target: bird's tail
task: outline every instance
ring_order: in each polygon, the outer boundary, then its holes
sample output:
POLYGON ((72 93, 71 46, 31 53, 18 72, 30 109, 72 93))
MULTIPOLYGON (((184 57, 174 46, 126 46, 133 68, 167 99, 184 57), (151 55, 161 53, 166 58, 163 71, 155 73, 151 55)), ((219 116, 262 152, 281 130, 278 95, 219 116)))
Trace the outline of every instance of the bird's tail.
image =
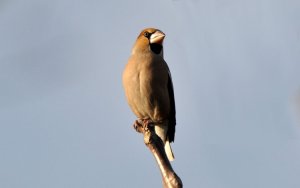
POLYGON ((165 143, 165 144, 164 148, 167 156, 169 160, 169 161, 173 161, 174 159, 174 155, 169 141, 167 140, 165 143))
POLYGON ((171 148, 170 143, 166 135, 167 133, 168 126, 164 125, 156 125, 155 127, 155 131, 158 136, 160 137, 164 144, 164 148, 167 156, 169 160, 169 161, 173 161, 174 160, 174 156, 171 148))

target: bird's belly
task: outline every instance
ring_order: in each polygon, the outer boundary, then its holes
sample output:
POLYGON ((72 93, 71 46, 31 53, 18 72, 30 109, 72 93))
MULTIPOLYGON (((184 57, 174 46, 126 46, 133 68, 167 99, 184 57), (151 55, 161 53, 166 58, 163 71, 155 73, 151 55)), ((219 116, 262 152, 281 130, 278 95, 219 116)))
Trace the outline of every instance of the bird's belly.
POLYGON ((151 105, 147 96, 145 96, 141 90, 141 86, 139 81, 137 81, 132 84, 131 83, 131 88, 128 89, 131 90, 130 94, 127 96, 128 98, 129 103, 132 110, 137 117, 143 119, 147 118, 151 118, 152 114, 152 108, 149 108, 151 105))
POLYGON ((153 120, 154 121, 159 121, 167 118, 168 117, 169 109, 169 103, 166 102, 169 100, 162 100, 167 98, 164 96, 164 92, 162 92, 158 89, 150 88, 152 87, 150 83, 151 82, 144 83, 139 80, 134 82, 131 86, 130 90, 133 91, 130 96, 128 96, 129 103, 131 106, 132 111, 134 112, 137 117, 142 119, 149 118, 153 120))

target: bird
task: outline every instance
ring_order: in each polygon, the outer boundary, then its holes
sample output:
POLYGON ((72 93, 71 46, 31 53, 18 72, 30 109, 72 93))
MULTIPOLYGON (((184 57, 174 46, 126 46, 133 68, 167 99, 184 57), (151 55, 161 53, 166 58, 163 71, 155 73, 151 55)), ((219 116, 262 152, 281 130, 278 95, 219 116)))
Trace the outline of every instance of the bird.
POLYGON ((174 155, 170 143, 174 141, 175 136, 176 116, 174 92, 171 74, 168 66, 163 56, 163 43, 165 35, 161 30, 154 28, 146 28, 141 31, 136 40, 132 49, 131 54, 123 72, 122 79, 126 98, 131 109, 138 119, 139 120, 147 120, 154 124, 154 128, 155 132, 163 142, 166 155, 170 161, 174 161, 174 155))

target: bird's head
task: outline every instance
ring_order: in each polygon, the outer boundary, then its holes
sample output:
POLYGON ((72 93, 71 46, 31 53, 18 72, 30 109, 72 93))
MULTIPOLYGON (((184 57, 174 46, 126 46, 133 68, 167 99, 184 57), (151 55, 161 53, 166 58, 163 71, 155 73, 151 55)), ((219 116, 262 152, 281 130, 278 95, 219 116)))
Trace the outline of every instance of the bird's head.
POLYGON ((163 41, 165 37, 165 34, 161 31, 157 29, 153 28, 146 28, 140 33, 133 48, 133 49, 132 53, 141 52, 152 52, 156 54, 162 55, 163 53, 163 41))

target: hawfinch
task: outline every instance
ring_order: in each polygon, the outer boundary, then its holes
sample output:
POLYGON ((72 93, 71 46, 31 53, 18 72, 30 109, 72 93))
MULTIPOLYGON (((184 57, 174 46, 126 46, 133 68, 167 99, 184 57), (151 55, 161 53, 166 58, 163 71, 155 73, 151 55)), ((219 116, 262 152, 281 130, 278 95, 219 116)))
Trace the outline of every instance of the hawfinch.
POLYGON ((129 106, 140 121, 150 121, 155 127, 156 134, 160 137, 164 144, 165 151, 169 160, 175 160, 169 143, 174 141, 176 120, 175 113, 175 104, 172 80, 168 66, 163 57, 163 42, 165 35, 162 31, 154 28, 147 28, 140 33, 132 49, 130 57, 123 73, 123 85, 129 106))

